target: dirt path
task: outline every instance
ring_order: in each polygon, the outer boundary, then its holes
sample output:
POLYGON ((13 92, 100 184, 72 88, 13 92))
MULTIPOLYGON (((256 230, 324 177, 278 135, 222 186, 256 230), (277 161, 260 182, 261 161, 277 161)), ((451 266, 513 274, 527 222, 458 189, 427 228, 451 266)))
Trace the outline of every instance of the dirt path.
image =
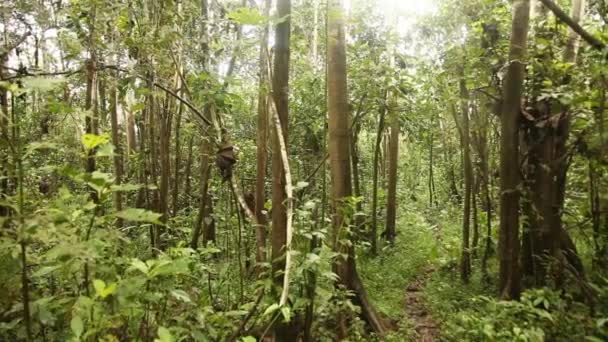
POLYGON ((436 321, 434 320, 424 302, 422 291, 430 275, 435 270, 431 267, 427 267, 415 280, 410 283, 406 289, 405 302, 405 308, 406 314, 412 324, 413 324, 415 331, 412 341, 428 342, 439 341, 439 327, 436 321))

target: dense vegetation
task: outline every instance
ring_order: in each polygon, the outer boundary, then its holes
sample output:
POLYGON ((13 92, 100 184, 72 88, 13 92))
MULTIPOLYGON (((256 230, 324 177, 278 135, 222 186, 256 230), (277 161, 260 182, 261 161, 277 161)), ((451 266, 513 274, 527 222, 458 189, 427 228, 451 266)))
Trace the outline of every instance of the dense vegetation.
POLYGON ((606 115, 608 80, 608 3, 603 0, 350 0, 7 0, 0 5, 0 341, 329 341, 333 340, 424 341, 604 341, 608 339, 608 125, 606 115))

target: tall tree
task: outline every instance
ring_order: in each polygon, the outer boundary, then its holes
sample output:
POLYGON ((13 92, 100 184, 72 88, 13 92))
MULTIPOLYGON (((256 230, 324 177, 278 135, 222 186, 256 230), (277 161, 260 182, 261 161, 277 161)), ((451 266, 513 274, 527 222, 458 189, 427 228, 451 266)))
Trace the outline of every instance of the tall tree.
POLYGON ((504 80, 501 114, 500 167, 500 210, 499 253, 499 288, 501 297, 505 299, 514 299, 519 297, 521 289, 519 262, 519 225, 520 171, 515 165, 519 165, 519 141, 518 124, 520 115, 525 71, 525 64, 530 11, 530 0, 515 0, 513 4, 512 17, 512 29, 507 73, 504 80))
MULTIPOLYGON (((269 111, 268 92, 269 88, 268 71, 268 46, 269 26, 265 25, 261 27, 260 42, 259 71, 258 109, 257 126, 256 158, 257 162, 256 171, 255 200, 255 213, 257 217, 258 225, 256 228, 256 262, 260 263, 265 261, 266 257, 266 231, 267 220, 266 216, 263 212, 265 203, 265 192, 267 156, 266 150, 267 148, 269 124, 269 111)), ((263 15, 268 16, 270 11, 271 1, 265 0, 263 7, 263 15)))
MULTIPOLYGON (((354 293, 356 303, 361 306, 364 319, 368 322, 374 331, 383 334, 384 327, 368 299, 367 294, 357 272, 355 260, 354 245, 346 241, 351 238, 349 226, 352 220, 349 216, 348 199, 352 194, 350 162, 349 127, 349 115, 346 66, 345 25, 345 16, 342 0, 330 0, 328 4, 327 21, 327 103, 329 119, 329 153, 332 185, 333 229, 333 250, 347 258, 335 258, 333 265, 334 272, 338 275, 340 284, 354 293)), ((339 335, 344 338, 346 334, 345 317, 339 317, 339 335)))
MULTIPOLYGON (((283 162, 280 136, 281 134, 287 151, 289 114, 289 83, 291 12, 291 0, 277 0, 277 16, 283 19, 276 26, 275 30, 274 61, 272 87, 276 112, 282 132, 278 132, 278 127, 274 125, 274 133, 272 137, 272 228, 271 242, 272 272, 274 282, 278 286, 283 286, 287 237, 287 200, 285 168, 283 162)), ((280 341, 287 341, 294 338, 294 330, 286 324, 278 323, 275 329, 275 338, 280 341)))
POLYGON ((462 247, 460 265, 460 271, 461 279, 466 283, 469 279, 471 271, 470 252, 470 229, 471 207, 471 199, 473 176, 472 163, 470 153, 470 143, 469 114, 470 110, 469 95, 464 76, 464 70, 461 68, 460 75, 459 86, 460 90, 462 118, 462 137, 461 141, 463 153, 464 179, 464 196, 463 215, 462 238, 462 247))
POLYGON ((386 221, 385 234, 386 238, 390 243, 394 243, 396 235, 396 223, 397 201, 397 179, 399 147, 399 137, 400 131, 399 114, 396 107, 395 100, 395 94, 390 94, 389 105, 390 135, 388 157, 389 166, 388 169, 388 192, 386 208, 386 221))

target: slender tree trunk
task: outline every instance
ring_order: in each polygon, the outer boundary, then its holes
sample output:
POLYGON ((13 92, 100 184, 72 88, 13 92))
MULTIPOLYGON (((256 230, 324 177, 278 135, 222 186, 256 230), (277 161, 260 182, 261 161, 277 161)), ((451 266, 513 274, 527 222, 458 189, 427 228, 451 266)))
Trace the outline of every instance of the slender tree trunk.
MULTIPOLYGON (((85 131, 89 134, 98 134, 97 94, 97 64, 95 52, 91 52, 91 55, 89 59, 86 63, 86 71, 87 75, 86 82, 87 82, 86 87, 85 110, 90 111, 89 115, 85 116, 85 131)), ((87 173, 93 173, 96 169, 95 150, 88 150, 86 158, 86 165, 85 169, 87 173)), ((99 199, 96 191, 91 191, 91 199, 97 203, 99 199)))
MULTIPOLYGON (((286 200, 287 200, 285 171, 282 158, 279 134, 283 136, 286 150, 288 149, 289 97, 290 34, 291 26, 291 0, 277 0, 277 17, 286 19, 276 25, 275 32, 275 44, 274 48, 275 54, 272 87, 276 111, 280 124, 282 132, 278 132, 277 127, 273 124, 272 147, 272 218, 271 253, 273 281, 277 287, 283 286, 283 272, 285 268, 285 259, 287 236, 287 215, 286 200)), ((296 332, 287 324, 280 322, 274 328, 275 338, 279 341, 285 341, 294 340, 296 332)))
POLYGON ((513 19, 508 68, 503 87, 503 102, 501 111, 500 170, 500 209, 499 254, 499 286, 500 294, 503 299, 515 299, 519 297, 521 289, 519 262, 519 226, 520 170, 513 165, 519 165, 519 146, 518 127, 525 72, 525 66, 530 9, 529 0, 516 0, 513 4, 513 19))
POLYGON ((180 173, 182 155, 181 150, 181 124, 183 112, 183 105, 181 102, 178 106, 177 116, 175 120, 175 149, 174 170, 173 199, 173 216, 176 216, 180 208, 179 197, 180 173))
MULTIPOLYGON (((114 74, 110 81, 111 85, 110 94, 110 113, 112 137, 112 141, 115 149, 113 158, 115 178, 115 184, 120 185, 122 182, 124 170, 123 163, 123 145, 119 129, 118 116, 117 74, 114 74)), ((123 199, 122 192, 116 191, 114 194, 115 209, 118 211, 122 210, 123 204, 123 199)), ((117 226, 121 227, 123 223, 121 219, 117 219, 117 226)))
POLYGON ((460 93, 462 105, 462 140, 461 138, 463 153, 464 175, 464 195, 463 216, 462 239, 462 251, 460 265, 460 273, 462 281, 467 283, 469 279, 471 271, 470 254, 470 225, 471 203, 471 197, 473 176, 472 163, 470 155, 470 142, 469 115, 470 109, 469 96, 464 77, 464 70, 461 70, 460 89, 460 93))
POLYGON ((394 243, 396 235, 396 222, 397 200, 397 177, 398 163, 399 141, 400 126, 399 125, 399 116, 392 99, 390 106, 390 131, 389 154, 388 185, 387 208, 386 229, 385 234, 386 238, 390 243, 394 243))
MULTIPOLYGON (((255 208, 255 213, 258 223, 256 230, 256 262, 261 263, 266 262, 267 218, 264 212, 266 199, 265 194, 267 154, 268 133, 269 125, 269 116, 268 89, 269 85, 268 74, 268 46, 269 26, 263 26, 261 31, 259 65, 260 70, 259 83, 258 106, 257 131, 257 143, 256 158, 257 162, 256 173, 255 208)), ((271 1, 265 0, 263 14, 268 17, 270 11, 271 1)), ((258 276, 261 270, 258 266, 258 276)))
POLYGON ((191 190, 191 177, 192 179, 191 173, 193 158, 193 152, 194 136, 190 136, 188 139, 188 153, 185 168, 185 177, 184 175, 185 180, 184 193, 185 201, 188 207, 190 205, 190 201, 192 197, 191 190))
MULTIPOLYGON (((369 323, 373 330, 380 334, 384 333, 384 328, 369 300, 356 270, 354 246, 344 242, 349 239, 349 227, 352 217, 347 217, 345 200, 352 195, 350 162, 349 135, 349 119, 346 68, 346 56, 344 18, 344 12, 342 0, 330 0, 328 4, 327 45, 328 108, 329 116, 329 148, 332 184, 333 221, 333 245, 334 251, 347 256, 346 258, 335 258, 333 266, 334 272, 338 275, 340 283, 353 292, 355 297, 355 303, 361 306, 364 319, 369 323)), ((346 337, 345 317, 338 317, 340 330, 338 336, 346 337)))
MULTIPOLYGON (((9 156, 8 149, 2 148, 0 151, 0 201, 4 201, 9 194, 9 186, 8 181, 10 172, 9 171, 9 156)), ((8 93, 6 89, 0 87, 0 138, 9 141, 9 116, 8 93)), ((8 52, 6 52, 0 56, 0 79, 4 79, 5 75, 4 76, 5 67, 8 61, 8 52)), ((5 217, 9 215, 10 211, 9 206, 0 205, 0 217, 5 217)))
MULTIPOLYGON (((378 239, 377 235, 378 207, 378 190, 380 158, 383 134, 384 134, 385 118, 387 110, 386 106, 380 105, 379 118, 373 157, 372 192, 372 203, 370 239, 370 250, 373 255, 377 255, 377 243, 378 239)), ((385 92, 385 99, 386 100, 388 92, 385 92)))

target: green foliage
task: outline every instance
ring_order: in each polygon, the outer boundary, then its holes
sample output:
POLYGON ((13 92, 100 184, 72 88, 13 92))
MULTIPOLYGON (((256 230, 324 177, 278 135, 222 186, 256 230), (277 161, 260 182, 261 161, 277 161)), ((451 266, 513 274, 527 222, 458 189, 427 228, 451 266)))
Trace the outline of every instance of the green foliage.
POLYGON ((520 301, 498 301, 490 297, 477 296, 470 299, 470 308, 462 311, 456 315, 446 323, 445 336, 446 340, 455 341, 467 340, 488 341, 563 341, 603 340, 607 337, 605 328, 589 318, 586 307, 571 300, 557 292, 546 289, 538 289, 524 292, 520 301))

